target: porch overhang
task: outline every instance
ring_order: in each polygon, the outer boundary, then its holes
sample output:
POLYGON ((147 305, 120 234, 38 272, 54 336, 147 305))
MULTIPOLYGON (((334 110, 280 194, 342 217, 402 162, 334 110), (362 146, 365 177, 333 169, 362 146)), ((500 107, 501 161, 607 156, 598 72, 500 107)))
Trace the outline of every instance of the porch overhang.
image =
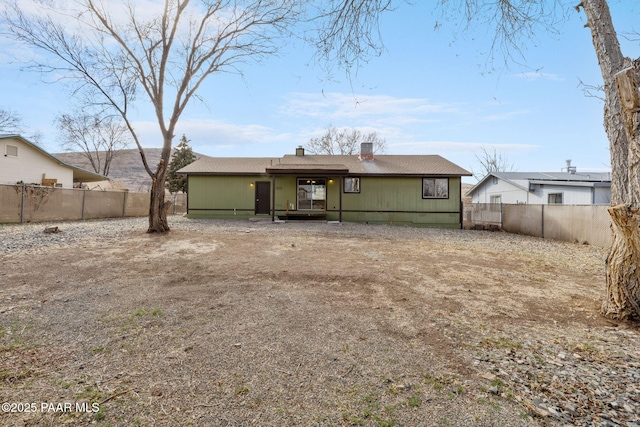
MULTIPOLYGON (((340 184, 338 188, 342 188, 344 177, 348 176, 350 170, 345 165, 341 164, 280 164, 282 163, 266 167, 265 172, 272 178, 272 194, 271 207, 272 221, 275 221, 276 180, 278 176, 282 177, 289 176, 302 176, 311 178, 316 176, 321 177, 338 177, 340 184)), ((309 219, 319 217, 326 218, 326 200, 325 205, 324 212, 301 212, 291 213, 287 209, 286 218, 293 217, 309 219)), ((339 197, 339 222, 342 222, 342 191, 338 191, 339 197)))

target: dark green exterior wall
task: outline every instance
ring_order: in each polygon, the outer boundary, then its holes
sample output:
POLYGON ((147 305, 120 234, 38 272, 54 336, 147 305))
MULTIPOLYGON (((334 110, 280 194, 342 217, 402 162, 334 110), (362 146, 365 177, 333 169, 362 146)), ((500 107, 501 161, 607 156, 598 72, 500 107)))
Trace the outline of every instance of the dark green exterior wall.
POLYGON ((445 199, 422 199, 422 177, 369 177, 363 176, 360 183, 361 193, 343 193, 343 221, 352 222, 387 223, 449 228, 460 228, 460 211, 461 207, 460 184, 460 177, 449 177, 449 197, 445 199))
POLYGON ((236 217, 243 218, 254 217, 255 201, 255 181, 271 181, 270 177, 250 176, 196 176, 190 175, 188 179, 188 216, 195 218, 232 218, 236 217))
MULTIPOLYGON (((422 177, 392 177, 362 176, 360 181, 361 193, 342 193, 342 221, 351 222, 386 223, 448 228, 460 228, 461 214, 460 177, 449 177, 449 197, 445 199, 422 199, 422 177)), ((274 177, 259 175, 223 176, 189 175, 188 208, 189 218, 270 218, 272 215, 255 215, 255 181, 267 181, 271 183, 271 198, 275 179, 275 217, 296 211, 297 178, 307 178, 303 175, 295 176, 278 176, 274 177)), ((340 220, 340 194, 342 190, 342 181, 340 177, 326 176, 327 182, 327 206, 326 219, 334 221, 340 220)))

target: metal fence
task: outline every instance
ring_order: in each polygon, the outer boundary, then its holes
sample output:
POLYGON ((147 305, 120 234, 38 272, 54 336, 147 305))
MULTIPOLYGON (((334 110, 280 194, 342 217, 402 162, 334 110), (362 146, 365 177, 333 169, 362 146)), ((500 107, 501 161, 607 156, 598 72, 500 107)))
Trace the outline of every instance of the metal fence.
MULTIPOLYGON (((101 191, 78 189, 69 189, 28 185, 0 185, 0 223, 21 223, 63 220, 77 220, 107 218, 144 216, 148 215, 149 209, 150 197, 149 193, 136 193, 124 191, 101 191)), ((165 200, 173 202, 169 212, 176 214, 186 212, 186 194, 167 195, 165 200)))
POLYGON ((610 246, 612 237, 609 217, 606 205, 543 205, 521 204, 514 205, 508 204, 466 204, 464 208, 464 227, 483 229, 499 228, 508 232, 558 240, 588 244, 605 247, 610 246))

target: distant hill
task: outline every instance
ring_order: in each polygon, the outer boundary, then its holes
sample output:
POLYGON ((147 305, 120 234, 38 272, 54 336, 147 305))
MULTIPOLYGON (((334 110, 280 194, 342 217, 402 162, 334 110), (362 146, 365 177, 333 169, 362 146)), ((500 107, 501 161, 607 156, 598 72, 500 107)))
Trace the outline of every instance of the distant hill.
POLYGON ((475 184, 463 183, 460 185, 462 186, 461 190, 462 192, 461 196, 464 203, 466 204, 470 204, 472 199, 471 197, 465 196, 465 195, 470 189, 474 187, 475 184))
MULTIPOLYGON (((148 192, 151 187, 151 180, 143 165, 138 149, 125 149, 117 157, 113 159, 110 169, 109 177, 114 182, 99 184, 103 188, 109 188, 128 189, 133 192, 148 192)), ((75 152, 62 153, 52 154, 57 158, 70 165, 83 168, 89 170, 93 170, 89 162, 81 153, 75 152)), ((158 148, 145 148, 144 150, 149 167, 154 171, 160 159, 162 149, 158 148)), ((203 155, 195 153, 198 158, 203 155)))

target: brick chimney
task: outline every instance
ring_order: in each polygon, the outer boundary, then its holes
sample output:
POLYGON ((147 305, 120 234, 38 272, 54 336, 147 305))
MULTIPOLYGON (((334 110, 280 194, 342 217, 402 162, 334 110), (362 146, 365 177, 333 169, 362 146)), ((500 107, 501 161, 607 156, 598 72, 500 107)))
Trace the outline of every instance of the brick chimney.
POLYGON ((374 160, 373 146, 373 142, 363 142, 362 144, 361 142, 361 147, 360 160, 364 160, 369 161, 374 160))

